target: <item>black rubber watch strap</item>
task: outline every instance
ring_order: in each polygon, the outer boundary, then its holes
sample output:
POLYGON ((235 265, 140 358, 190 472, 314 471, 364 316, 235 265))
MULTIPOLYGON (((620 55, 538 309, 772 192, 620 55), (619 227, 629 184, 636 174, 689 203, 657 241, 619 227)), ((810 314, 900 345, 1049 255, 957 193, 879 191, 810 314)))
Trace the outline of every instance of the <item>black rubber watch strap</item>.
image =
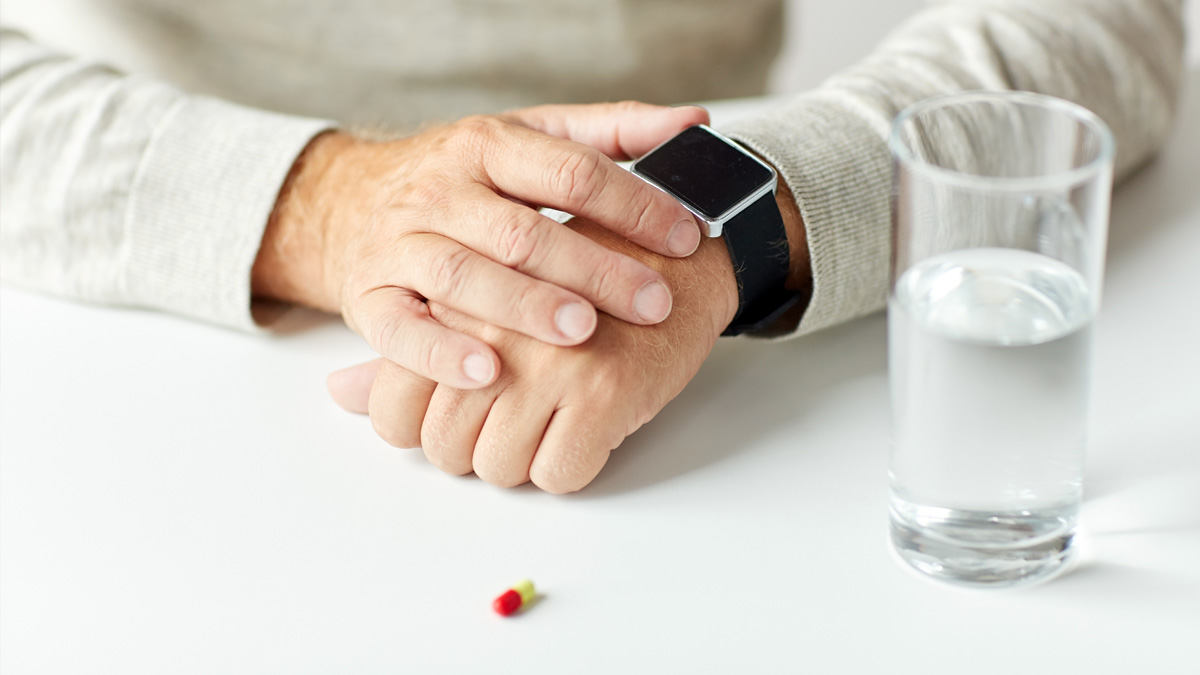
POLYGON ((768 192, 724 224, 722 236, 726 243, 738 283, 738 310, 733 320, 721 335, 731 336, 760 330, 770 325, 798 302, 801 296, 801 292, 786 289, 785 284, 790 269, 790 253, 785 226, 773 192, 768 192))

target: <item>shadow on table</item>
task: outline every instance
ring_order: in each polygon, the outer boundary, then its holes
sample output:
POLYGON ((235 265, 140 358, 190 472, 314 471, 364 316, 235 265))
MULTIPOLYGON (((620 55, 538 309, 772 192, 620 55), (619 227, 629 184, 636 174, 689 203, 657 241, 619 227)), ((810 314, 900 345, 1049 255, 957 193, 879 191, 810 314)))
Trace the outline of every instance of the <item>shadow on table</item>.
MULTIPOLYGON (((1147 259, 1175 229, 1200 228, 1200 195, 1196 178, 1200 151, 1200 68, 1194 67, 1183 74, 1184 85, 1174 128, 1161 155, 1131 179, 1114 194, 1105 285, 1112 295, 1141 285, 1132 275, 1147 274, 1147 259)), ((1139 394, 1126 397, 1122 415, 1126 421, 1119 436, 1106 440, 1120 451, 1108 450, 1108 462, 1102 467, 1089 467, 1084 496, 1090 501, 1125 494, 1125 499, 1136 499, 1132 504, 1158 501, 1167 494, 1174 494, 1177 502, 1200 510, 1200 495, 1190 483, 1187 488, 1167 485, 1187 474, 1200 478, 1200 457, 1190 448, 1193 420, 1155 414, 1162 402, 1155 396, 1139 394)), ((1131 372, 1148 367, 1142 362, 1127 367, 1131 372)), ((1145 330, 1163 330, 1162 326, 1148 325, 1145 330)), ((1195 311, 1188 307, 1179 307, 1180 312, 1195 311)), ((1145 347, 1131 343, 1127 347, 1145 347)))
POLYGON ((1052 597, 1060 593, 1071 597, 1074 603, 1088 596, 1096 604, 1110 606, 1115 603, 1127 601, 1136 605, 1156 605, 1167 603, 1174 605, 1200 599, 1200 591, 1191 580, 1159 570, 1103 561, 1084 561, 1043 586, 1037 587, 1038 593, 1052 597), (1098 589, 1103 589, 1102 593, 1094 593, 1098 589))
POLYGON ((259 300, 255 302, 252 308, 253 317, 262 326, 269 327, 273 336, 280 337, 299 335, 320 328, 343 323, 340 316, 290 304, 259 300))
POLYGON ((886 379, 886 334, 884 317, 881 313, 797 340, 775 343, 749 339, 723 340, 689 386, 652 421, 633 435, 613 453, 605 469, 590 487, 580 493, 581 497, 597 497, 633 491, 689 473, 753 448, 764 437, 814 411, 833 389, 866 377, 886 379))

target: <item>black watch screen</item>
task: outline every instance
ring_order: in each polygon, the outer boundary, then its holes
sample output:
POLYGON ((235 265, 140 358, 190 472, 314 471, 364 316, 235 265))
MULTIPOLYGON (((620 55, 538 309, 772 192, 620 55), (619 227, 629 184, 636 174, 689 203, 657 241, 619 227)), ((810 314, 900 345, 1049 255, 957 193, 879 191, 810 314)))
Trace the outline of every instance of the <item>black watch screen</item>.
POLYGON ((772 180, 772 172, 756 160, 700 126, 694 126, 685 130, 637 162, 637 170, 707 219, 716 220, 766 183, 772 180))

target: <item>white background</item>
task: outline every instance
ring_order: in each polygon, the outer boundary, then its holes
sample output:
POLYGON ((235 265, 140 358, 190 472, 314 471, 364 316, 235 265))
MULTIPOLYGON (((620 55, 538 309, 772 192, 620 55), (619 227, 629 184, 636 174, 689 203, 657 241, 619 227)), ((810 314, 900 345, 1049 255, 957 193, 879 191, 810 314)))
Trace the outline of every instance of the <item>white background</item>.
MULTIPOLYGON (((152 314, 73 305, 9 290, 0 292, 0 666, 5 675, 36 673, 759 672, 1200 673, 1200 363, 1197 291, 1200 287, 1200 70, 1192 69, 1180 125, 1163 157, 1116 195, 1105 305, 1099 321, 1091 447, 1079 566, 1051 584, 1012 592, 971 592, 933 585, 904 573, 889 557, 885 543, 887 404, 883 316, 876 315, 796 342, 723 341, 687 391, 620 449, 595 484, 580 494, 557 498, 529 488, 504 490, 438 473, 416 452, 394 451, 375 438, 367 421, 336 410, 322 391, 326 372, 370 355, 338 324, 294 314, 292 332, 264 339, 152 314), (488 607, 493 596, 526 575, 545 593, 541 602, 519 617, 500 619, 488 607)), ((908 2, 808 2, 806 65, 785 77, 807 84, 861 55, 908 2)), ((719 119, 748 108, 714 106, 719 119)))

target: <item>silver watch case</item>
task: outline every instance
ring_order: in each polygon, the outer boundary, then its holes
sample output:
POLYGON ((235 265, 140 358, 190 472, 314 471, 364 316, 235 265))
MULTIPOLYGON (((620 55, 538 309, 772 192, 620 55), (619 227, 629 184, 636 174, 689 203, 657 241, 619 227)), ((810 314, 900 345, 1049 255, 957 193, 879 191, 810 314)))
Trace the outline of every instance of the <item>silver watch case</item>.
POLYGON ((632 163, 630 170, 633 174, 676 199, 700 221, 706 225, 708 237, 713 238, 721 236, 726 223, 767 193, 775 194, 778 180, 777 173, 773 167, 766 163, 734 141, 705 125, 695 125, 702 128, 718 139, 730 145, 744 155, 769 171, 770 178, 715 219, 706 217, 654 180, 639 171, 638 166, 641 161, 672 140, 668 139, 632 163))

